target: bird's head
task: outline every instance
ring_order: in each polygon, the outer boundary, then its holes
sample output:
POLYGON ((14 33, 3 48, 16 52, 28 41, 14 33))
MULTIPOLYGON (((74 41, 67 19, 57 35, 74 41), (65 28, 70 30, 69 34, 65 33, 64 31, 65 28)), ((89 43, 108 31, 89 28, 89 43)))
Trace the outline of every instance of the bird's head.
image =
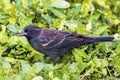
POLYGON ((39 34, 41 29, 39 27, 35 26, 27 26, 22 30, 24 31, 20 31, 22 32, 18 35, 21 36, 26 36, 28 38, 32 38, 38 35, 39 34))

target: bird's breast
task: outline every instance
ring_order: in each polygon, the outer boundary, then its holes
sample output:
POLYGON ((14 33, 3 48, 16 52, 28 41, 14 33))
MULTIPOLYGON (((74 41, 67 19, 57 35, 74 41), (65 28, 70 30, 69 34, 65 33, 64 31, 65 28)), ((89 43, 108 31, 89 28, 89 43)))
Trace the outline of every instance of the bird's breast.
POLYGON ((41 43, 36 40, 30 40, 29 42, 33 49, 34 48, 36 51, 44 53, 45 49, 42 47, 41 43))

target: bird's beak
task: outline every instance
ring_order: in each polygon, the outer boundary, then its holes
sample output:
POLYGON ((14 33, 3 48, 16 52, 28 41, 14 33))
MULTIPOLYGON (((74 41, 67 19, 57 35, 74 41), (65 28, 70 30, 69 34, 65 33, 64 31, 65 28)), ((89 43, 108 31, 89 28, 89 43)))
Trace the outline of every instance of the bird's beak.
POLYGON ((17 35, 19 36, 23 36, 27 35, 27 33, 23 31, 19 34, 17 35))

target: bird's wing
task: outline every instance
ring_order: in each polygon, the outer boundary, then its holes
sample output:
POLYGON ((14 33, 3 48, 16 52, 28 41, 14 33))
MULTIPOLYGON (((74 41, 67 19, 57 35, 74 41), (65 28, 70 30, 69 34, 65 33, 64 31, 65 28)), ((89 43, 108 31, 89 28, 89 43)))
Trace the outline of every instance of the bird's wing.
POLYGON ((77 33, 66 32, 53 30, 51 31, 47 30, 49 31, 46 30, 42 33, 44 34, 40 34, 42 35, 41 39, 38 40, 42 40, 42 43, 41 44, 43 48, 48 49, 57 49, 69 47, 73 47, 77 46, 78 42, 82 41, 84 36, 76 34, 77 33))
POLYGON ((73 34, 70 34, 63 38, 65 39, 63 40, 62 41, 58 46, 55 47, 60 48, 70 48, 79 47, 80 46, 80 42, 83 42, 85 37, 82 35, 80 35, 72 33, 73 34))
POLYGON ((46 46, 48 48, 55 48, 59 49, 66 48, 70 48, 79 47, 82 43, 83 42, 84 42, 85 37, 81 35, 74 34, 71 34, 67 35, 63 37, 61 37, 54 39, 55 40, 46 46), (57 44, 53 45, 52 43, 54 43, 54 41, 57 41, 57 44))
POLYGON ((39 40, 40 43, 42 47, 47 49, 51 49, 55 47, 61 43, 62 43, 62 42, 66 36, 70 34, 69 32, 65 32, 56 30, 44 29, 42 29, 42 33, 41 31, 40 36, 35 40, 39 40))

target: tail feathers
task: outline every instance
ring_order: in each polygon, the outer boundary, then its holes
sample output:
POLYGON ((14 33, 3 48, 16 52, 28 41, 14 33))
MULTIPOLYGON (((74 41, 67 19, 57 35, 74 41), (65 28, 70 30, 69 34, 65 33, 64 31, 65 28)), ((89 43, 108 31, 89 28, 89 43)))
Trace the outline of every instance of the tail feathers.
POLYGON ((112 42, 114 38, 115 37, 85 37, 82 43, 81 41, 78 45, 79 46, 80 46, 93 43, 98 42, 112 42))
POLYGON ((89 38, 88 43, 101 42, 112 42, 114 38, 115 37, 95 37, 90 39, 89 38))

